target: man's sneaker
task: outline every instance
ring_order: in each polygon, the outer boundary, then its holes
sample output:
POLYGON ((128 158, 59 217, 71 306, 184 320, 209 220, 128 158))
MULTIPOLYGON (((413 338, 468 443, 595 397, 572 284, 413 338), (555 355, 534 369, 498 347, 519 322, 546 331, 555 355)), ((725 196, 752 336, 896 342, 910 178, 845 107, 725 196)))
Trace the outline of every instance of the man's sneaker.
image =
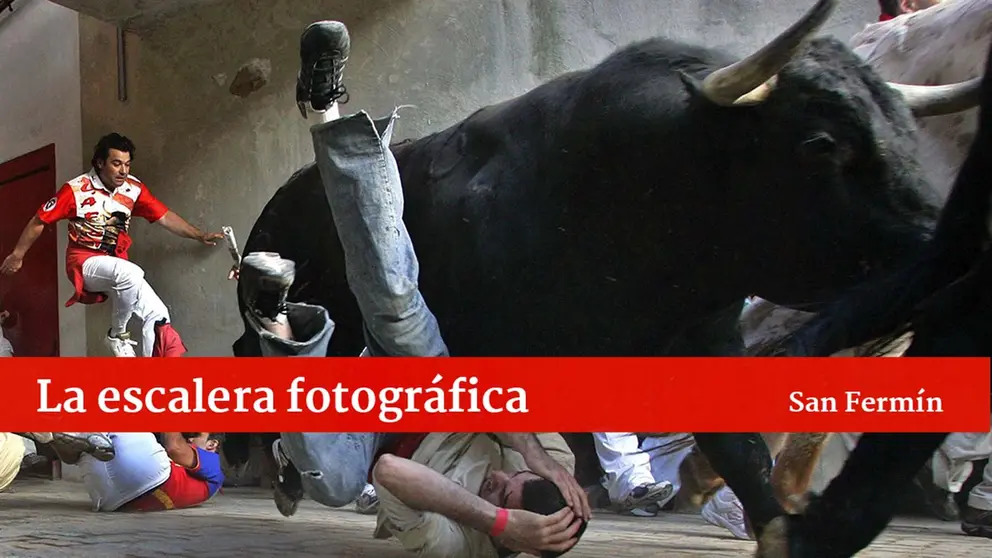
POLYGON ((665 481, 659 481, 652 483, 645 483, 638 486, 632 490, 620 501, 616 505, 618 509, 621 513, 628 513, 637 508, 644 508, 649 505, 668 499, 674 491, 672 483, 665 481))
POLYGON ((307 103, 316 111, 325 111, 333 102, 347 103, 347 91, 343 84, 343 70, 350 54, 350 37, 346 25, 337 21, 319 21, 309 25, 301 35, 300 46, 301 67, 298 74, 297 93, 297 104, 304 118, 307 118, 307 103), (344 96, 344 101, 337 101, 344 96))
POLYGON ((137 343, 130 338, 130 333, 126 331, 115 335, 108 329, 108 334, 104 340, 105 344, 116 357, 137 357, 133 348, 137 343))
POLYGON ((961 524, 962 531, 969 536, 983 537, 992 539, 992 511, 988 510, 981 510, 967 505, 962 511, 961 516, 962 519, 961 524))
POLYGON ((710 524, 728 529, 736 538, 744 540, 751 540, 752 538, 747 529, 743 507, 741 503, 729 487, 724 486, 701 508, 701 516, 710 524))
POLYGON ((68 432, 51 432, 53 439, 50 445, 65 463, 73 464, 82 453, 89 454, 100 461, 106 462, 112 460, 115 456, 115 448, 109 437, 104 434, 95 432, 82 432, 78 433, 68 432))
POLYGON ((373 485, 367 482, 365 487, 355 502, 355 508, 357 513, 365 515, 373 515, 378 512, 379 504, 379 500, 373 485))
POLYGON ((652 503, 645 506, 633 508, 626 513, 630 515, 638 517, 656 517, 660 511, 660 507, 656 503, 652 503))
POLYGON ((273 441, 272 452, 278 466, 278 477, 273 484, 273 494, 275 503, 280 513, 285 517, 290 517, 296 513, 299 503, 303 498, 304 494, 302 486, 302 480, 298 472, 281 449, 281 439, 273 441))
POLYGON ((276 321, 285 316, 287 309, 287 294, 295 278, 295 265, 293 261, 281 258, 277 252, 253 252, 242 258, 239 282, 242 286, 246 305, 253 318, 276 321))

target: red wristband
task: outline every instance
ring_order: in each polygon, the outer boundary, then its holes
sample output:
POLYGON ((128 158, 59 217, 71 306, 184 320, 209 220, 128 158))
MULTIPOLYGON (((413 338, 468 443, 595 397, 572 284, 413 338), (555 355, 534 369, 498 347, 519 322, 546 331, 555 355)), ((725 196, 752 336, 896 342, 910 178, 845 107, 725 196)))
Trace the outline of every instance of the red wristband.
POLYGON ((495 521, 490 531, 490 537, 498 537, 504 530, 508 522, 509 516, 508 510, 504 508, 498 508, 495 521))

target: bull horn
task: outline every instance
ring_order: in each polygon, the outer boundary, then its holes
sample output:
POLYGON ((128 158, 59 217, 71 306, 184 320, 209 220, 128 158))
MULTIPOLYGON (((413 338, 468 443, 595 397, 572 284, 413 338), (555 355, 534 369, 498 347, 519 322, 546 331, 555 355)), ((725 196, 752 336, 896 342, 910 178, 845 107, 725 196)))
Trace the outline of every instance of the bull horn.
POLYGON ((950 114, 967 110, 980 105, 982 77, 977 77, 970 80, 953 84, 936 86, 912 85, 889 82, 887 84, 902 95, 914 116, 919 117, 936 116, 950 114))
POLYGON ((811 37, 828 18, 836 6, 836 0, 819 0, 816 4, 797 22, 759 50, 748 57, 733 64, 715 71, 704 79, 701 89, 702 93, 713 103, 723 106, 731 106, 737 104, 750 104, 761 102, 774 84, 768 81, 779 72, 808 41, 811 37))

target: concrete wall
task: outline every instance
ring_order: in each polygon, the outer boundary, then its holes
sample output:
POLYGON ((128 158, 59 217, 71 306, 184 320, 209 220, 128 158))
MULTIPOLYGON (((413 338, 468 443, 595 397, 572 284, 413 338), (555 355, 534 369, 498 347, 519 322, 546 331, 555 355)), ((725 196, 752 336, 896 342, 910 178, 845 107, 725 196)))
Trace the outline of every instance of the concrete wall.
MULTIPOLYGON (((593 64, 625 43, 660 34, 732 49, 748 49, 778 34, 813 4, 813 0, 597 0, 579 3, 573 0, 396 0, 392 1, 234 0, 189 11, 128 38, 128 101, 117 102, 114 28, 81 16, 80 33, 83 75, 83 149, 87 153, 100 135, 115 129, 137 141, 138 153, 131 170, 178 213, 197 225, 215 230, 229 224, 244 239, 261 208, 292 171, 313 158, 307 124, 294 105, 299 33, 306 24, 317 19, 340 19, 350 26, 353 43, 351 60, 345 74, 352 101, 343 110, 363 108, 382 114, 398 104, 413 104, 398 125, 396 139, 421 135, 447 126, 481 106, 514 96, 557 74, 593 64), (271 83, 243 100, 228 93, 226 89, 238 67, 255 56, 272 60, 271 83)), ((173 313, 173 320, 193 355, 231 355, 230 344, 241 334, 234 284, 225 279, 231 262, 223 247, 205 248, 140 222, 134 225, 133 259, 146 269, 147 276, 173 313)), ((878 16, 875 2, 844 0, 825 31, 846 39, 878 16)), ((89 308, 91 355, 106 353, 99 342, 108 319, 107 307, 89 308)))
MULTIPOLYGON (((14 12, 0 14, 0 131, 0 161, 6 161, 52 143, 56 149, 56 178, 59 184, 79 174, 83 169, 81 155, 81 125, 78 16, 76 12, 43 0, 20 0, 14 4, 14 12)), ((86 311, 80 304, 66 309, 62 303, 72 295, 72 289, 65 277, 63 254, 67 243, 66 223, 57 225, 59 261, 60 352, 62 356, 86 356, 86 311)))

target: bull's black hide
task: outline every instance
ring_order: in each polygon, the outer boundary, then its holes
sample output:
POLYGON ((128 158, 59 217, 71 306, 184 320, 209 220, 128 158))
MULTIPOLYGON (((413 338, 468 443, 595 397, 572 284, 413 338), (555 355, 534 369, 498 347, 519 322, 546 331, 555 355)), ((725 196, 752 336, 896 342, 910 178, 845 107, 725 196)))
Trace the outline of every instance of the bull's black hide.
MULTIPOLYGON (((661 355, 680 350, 671 341, 686 327, 726 309, 753 293, 786 305, 817 301, 864 278, 866 269, 884 269, 919 251, 933 211, 915 192, 927 189, 915 166, 916 135, 911 113, 892 90, 838 40, 819 38, 779 73, 777 87, 765 103, 747 107, 717 107, 685 85, 679 72, 698 78, 734 60, 720 52, 660 39, 629 45, 590 70, 565 75, 513 100, 481 110, 444 131, 393 147, 403 178, 406 200, 405 220, 421 263, 420 286, 454 355, 661 355)), ((328 307, 338 326, 328 354, 354 356, 363 348, 358 308, 346 284, 343 257, 315 166, 310 165, 293 175, 265 207, 248 238, 244 252, 272 250, 298 262, 298 277, 290 298, 328 307)), ((234 348, 237 355, 258 354, 249 328, 234 348)))
MULTIPOLYGON (((841 297, 778 348, 779 354, 825 356, 845 347, 864 343, 879 335, 886 336, 881 345, 909 330, 914 335, 905 357, 933 356, 992 357, 992 253, 987 225, 992 185, 992 49, 985 68, 978 132, 942 213, 934 238, 916 261, 901 270, 868 283, 841 297)), ((813 497, 804 514, 778 521, 766 530, 765 548, 782 547, 788 554, 767 553, 762 556, 798 558, 849 558, 871 543, 892 519, 899 496, 908 489, 911 480, 948 434, 865 434, 839 474, 820 496, 813 497)))
MULTIPOLYGON (((920 251, 937 213, 919 193, 929 189, 916 164, 917 136, 910 105, 842 43, 832 38, 783 42, 800 46, 777 62, 769 59, 732 78, 723 71, 739 59, 714 49, 658 38, 623 47, 590 69, 566 74, 510 101, 481 109, 446 130, 393 147, 404 183, 405 221, 421 263, 420 287, 454 356, 639 356, 740 353, 736 319, 745 296, 756 294, 783 306, 821 302, 879 270, 892 269, 920 251)), ((363 347, 361 317, 346 281, 343 256, 316 168, 311 164, 292 176, 265 207, 247 241, 245 251, 274 251, 297 262, 298 274, 289 299, 327 306, 337 326, 328 355, 355 356, 363 347)), ((730 484, 745 506, 757 534, 780 509, 762 504, 768 494, 767 449, 757 436, 710 435, 698 438, 707 455, 726 456, 717 472, 738 471, 730 484)), ((789 28, 815 30, 836 2, 819 0, 806 23, 789 28)), ((259 355, 256 338, 248 327, 233 349, 238 356, 259 355)), ((651 393, 649 386, 630 386, 636 394, 651 393)))

